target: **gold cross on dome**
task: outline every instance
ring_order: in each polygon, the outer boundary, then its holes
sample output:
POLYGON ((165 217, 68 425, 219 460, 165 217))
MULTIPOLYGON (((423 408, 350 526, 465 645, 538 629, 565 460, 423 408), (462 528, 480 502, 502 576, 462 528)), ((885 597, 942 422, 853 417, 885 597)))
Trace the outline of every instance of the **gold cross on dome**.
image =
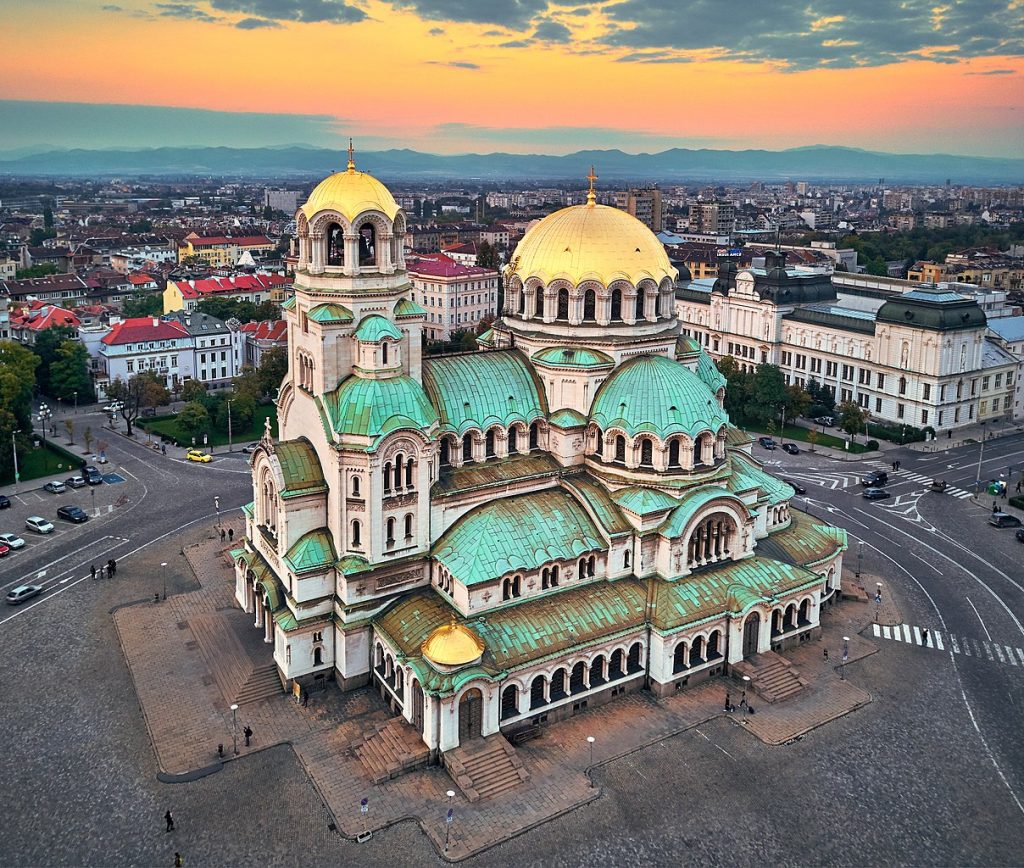
POLYGON ((347 171, 355 171, 354 154, 354 150, 353 145, 352 138, 350 137, 348 149, 348 158, 347 171))
POLYGON ((588 201, 592 203, 596 199, 595 192, 594 183, 598 178, 594 170, 593 164, 590 169, 590 173, 586 177, 589 182, 588 201))

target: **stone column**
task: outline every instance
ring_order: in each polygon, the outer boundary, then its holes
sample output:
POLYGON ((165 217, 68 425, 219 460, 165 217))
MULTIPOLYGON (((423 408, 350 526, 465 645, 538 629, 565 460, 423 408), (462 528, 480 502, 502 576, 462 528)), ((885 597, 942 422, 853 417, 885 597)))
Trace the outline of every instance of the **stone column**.
POLYGON ((596 318, 599 325, 606 326, 610 324, 611 304, 611 297, 609 292, 599 292, 597 296, 596 309, 596 318))
POLYGON ((624 293, 622 301, 623 307, 623 321, 628 324, 635 324, 637 320, 635 315, 636 307, 636 300, 639 290, 635 290, 628 294, 624 293))
POLYGON ((344 239, 344 268, 343 273, 347 276, 356 276, 359 272, 359 254, 358 235, 351 234, 345 234, 344 239))
POLYGON ((569 297, 569 322, 573 325, 578 325, 582 323, 583 319, 583 296, 575 290, 571 290, 569 297))
POLYGON ((657 315, 658 294, 649 291, 645 291, 644 310, 645 319, 649 321, 656 321, 657 315))
POLYGON ((324 270, 325 251, 324 247, 326 242, 325 236, 321 233, 310 233, 309 242, 311 246, 311 264, 308 271, 312 274, 322 274, 324 270))
POLYGON ((264 614, 264 624, 265 628, 264 633, 264 642, 268 644, 273 643, 273 619, 270 615, 270 613, 265 611, 264 614))

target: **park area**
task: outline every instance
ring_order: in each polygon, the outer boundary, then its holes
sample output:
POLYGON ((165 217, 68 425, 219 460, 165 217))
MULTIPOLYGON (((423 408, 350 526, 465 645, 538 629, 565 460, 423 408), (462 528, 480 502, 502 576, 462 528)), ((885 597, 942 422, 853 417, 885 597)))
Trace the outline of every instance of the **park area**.
MULTIPOLYGON (((195 431, 183 429, 178 422, 180 413, 137 420, 136 426, 154 436, 158 436, 171 441, 180 446, 189 446, 195 444, 201 446, 213 446, 226 445, 230 442, 226 428, 211 427, 206 430, 195 431)), ((277 436, 277 416, 276 405, 258 406, 250 424, 244 426, 237 424, 233 425, 230 439, 233 444, 244 444, 258 439, 263 436, 266 418, 270 419, 272 436, 277 436)))

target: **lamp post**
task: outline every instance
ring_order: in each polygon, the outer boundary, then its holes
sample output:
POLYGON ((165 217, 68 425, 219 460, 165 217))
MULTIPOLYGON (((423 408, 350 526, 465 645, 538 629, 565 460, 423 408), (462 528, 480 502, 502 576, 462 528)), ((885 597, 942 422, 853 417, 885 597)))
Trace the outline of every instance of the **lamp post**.
POLYGON ((215 529, 219 529, 220 525, 220 515, 219 500, 219 496, 215 496, 214 499, 216 514, 216 522, 215 529))
POLYGON ((42 437, 44 453, 44 466, 48 472, 48 453, 46 441, 46 433, 47 427, 52 416, 52 411, 47 404, 43 403, 39 406, 38 416, 42 429, 42 437))
POLYGON ((167 562, 163 562, 160 564, 161 568, 162 582, 163 586, 162 599, 166 601, 166 572, 167 562))
POLYGON ((985 421, 981 421, 981 435, 979 447, 979 453, 976 476, 975 493, 975 499, 980 495, 981 476, 985 439, 985 421))
POLYGON ((16 443, 16 435, 20 433, 20 430, 14 430, 11 435, 12 437, 12 448, 14 472, 14 481, 15 485, 13 494, 18 495, 18 487, 20 476, 18 466, 16 443))
POLYGON ((743 679, 743 684, 741 702, 741 707, 743 710, 743 716, 742 721, 745 726, 747 723, 747 714, 749 706, 747 699, 747 690, 751 680, 750 676, 744 674, 743 679))
POLYGON ((233 742, 233 752, 236 757, 239 753, 237 741, 237 711, 239 706, 233 703, 230 707, 232 714, 233 742))
POLYGON ((841 680, 845 680, 845 665, 847 664, 849 656, 849 644, 850 638, 847 636, 843 636, 843 665, 840 670, 841 680))
POLYGON ((74 405, 74 414, 77 415, 77 396, 78 394, 76 390, 74 393, 73 391, 74 405))
POLYGON ((98 509, 95 503, 95 487, 90 487, 91 500, 95 518, 99 516, 98 509))
POLYGON ((232 400, 228 399, 226 402, 227 409, 228 437, 229 453, 233 452, 232 435, 232 421, 231 410, 232 400))
MULTIPOLYGON (((593 766, 593 753, 594 749, 595 737, 589 735, 586 740, 587 740, 589 747, 589 752, 590 760, 589 767, 592 768, 593 766)), ((593 787, 594 783, 592 777, 590 781, 590 786, 593 787)))
POLYGON ((448 806, 446 814, 446 825, 445 848, 446 853, 448 849, 450 840, 450 831, 454 818, 454 810, 452 806, 452 800, 455 794, 454 790, 449 789, 446 793, 448 800, 448 806))
POLYGON ((863 541, 859 539, 858 543, 857 562, 856 577, 858 580, 861 576, 862 569, 863 547, 863 541))

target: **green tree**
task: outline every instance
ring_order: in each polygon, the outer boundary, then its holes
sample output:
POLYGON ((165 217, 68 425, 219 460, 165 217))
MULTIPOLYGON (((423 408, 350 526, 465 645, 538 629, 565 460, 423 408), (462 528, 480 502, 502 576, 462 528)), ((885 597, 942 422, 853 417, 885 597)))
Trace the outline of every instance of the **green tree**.
POLYGON ((269 221, 274 220, 275 213, 272 207, 268 205, 263 208, 263 219, 269 221))
POLYGON ((854 435, 859 431, 863 430, 868 417, 868 412, 853 401, 844 401, 837 406, 838 417, 837 421, 840 428, 850 435, 854 435))
POLYGON ((85 446, 87 452, 91 452, 91 445, 94 438, 91 428, 87 426, 83 433, 83 439, 85 446))
POLYGON ((197 311, 224 321, 234 317, 243 323, 257 320, 257 306, 251 302, 227 298, 211 298, 200 301, 197 305, 197 311))
POLYGON ((77 401, 81 403, 92 403, 94 397, 92 380, 88 369, 89 355, 84 345, 75 340, 64 340, 57 349, 58 359, 50 364, 50 394, 67 401, 74 400, 77 392, 77 401))
POLYGON ((786 418, 792 420, 801 416, 805 416, 811 404, 811 397, 808 391, 795 384, 786 387, 787 396, 785 404, 786 410, 786 418))
POLYGON ((160 316, 163 312, 163 302, 161 293, 142 294, 126 299, 123 303, 123 313, 126 318, 145 317, 153 317, 160 316))
POLYGON ((144 372, 135 375, 126 382, 118 378, 108 384, 106 388, 106 393, 110 399, 121 404, 120 414, 125 421, 128 436, 132 436, 134 422, 138 417, 147 395, 153 384, 162 385, 157 375, 152 372, 144 372))
POLYGON ((184 401, 191 402, 198 401, 202 397, 206 395, 207 391, 205 384, 201 381, 196 379, 189 379, 184 382, 181 389, 181 396, 184 401))
POLYGON ((24 441, 18 442, 19 438, 13 433, 20 427, 15 415, 5 408, 0 408, 0 444, 6 445, 6 448, 0 448, 0 479, 5 483, 14 481, 13 457, 12 448, 17 450, 20 458, 24 449, 24 441), (12 442, 16 445, 11 446, 12 442))
POLYGON ((73 445, 74 441, 74 430, 75 432, 74 420, 70 419, 65 419, 63 423, 69 440, 69 443, 73 445))
POLYGON ((500 257, 496 249, 486 241, 483 241, 478 249, 476 264, 480 267, 496 270, 500 269, 500 257))
POLYGON ((30 233, 29 244, 30 247, 40 247, 45 240, 56 237, 56 232, 52 229, 46 229, 37 227, 32 229, 30 233))
POLYGON ((725 356, 716 363, 720 373, 727 379, 727 385, 725 399, 725 408, 731 419, 737 424, 746 423, 751 418, 748 414, 752 397, 752 379, 751 375, 741 370, 735 359, 731 356, 725 356))
POLYGON ((206 407, 198 401, 191 401, 184 406, 177 416, 177 424, 180 429, 190 435, 195 436, 208 431, 210 419, 206 407))
POLYGON ((280 306, 275 302, 269 300, 256 305, 254 313, 254 321, 263 321, 268 320, 275 321, 280 318, 280 306))
POLYGON ((218 430, 226 432, 228 427, 228 403, 230 400, 230 412, 232 428, 234 432, 248 429, 252 424, 258 406, 256 397, 249 393, 242 393, 234 395, 221 403, 217 409, 216 426, 218 430))
POLYGON ((74 332, 70 327, 62 326, 54 326, 43 330, 37 335, 32 350, 40 359, 38 371, 38 385, 42 393, 53 396, 60 396, 51 390, 51 366, 60 359, 59 349, 63 343, 74 337, 74 332))
POLYGON ((244 396, 251 397, 255 403, 262 395, 262 383, 257 371, 248 365, 243 367, 242 372, 232 379, 233 393, 233 398, 244 396))
POLYGON ((26 269, 20 269, 16 270, 16 279, 28 279, 47 276, 59 273, 57 266, 52 263, 43 263, 26 269))
POLYGON ((258 370, 258 374, 260 382, 261 394, 276 397, 278 389, 287 374, 288 364, 287 350, 283 347, 275 347, 263 353, 258 370))
POLYGON ((149 219, 141 218, 130 223, 128 228, 130 233, 147 233, 152 232, 153 226, 152 222, 149 219))
POLYGON ((53 228, 54 224, 54 220, 52 208, 48 205, 43 210, 43 220, 45 229, 49 230, 53 228))
POLYGON ((763 424, 775 419, 787 403, 788 393, 783 374, 777 365, 763 364, 758 366, 752 378, 751 393, 751 399, 748 413, 754 421, 763 424))
MULTIPOLYGON (((33 352, 12 341, 0 341, 0 409, 10 414, 15 420, 13 426, 27 433, 31 428, 31 405, 33 389, 36 379, 36 370, 40 363, 40 357, 33 352)), ((4 451, 0 446, 0 454, 4 451)))

